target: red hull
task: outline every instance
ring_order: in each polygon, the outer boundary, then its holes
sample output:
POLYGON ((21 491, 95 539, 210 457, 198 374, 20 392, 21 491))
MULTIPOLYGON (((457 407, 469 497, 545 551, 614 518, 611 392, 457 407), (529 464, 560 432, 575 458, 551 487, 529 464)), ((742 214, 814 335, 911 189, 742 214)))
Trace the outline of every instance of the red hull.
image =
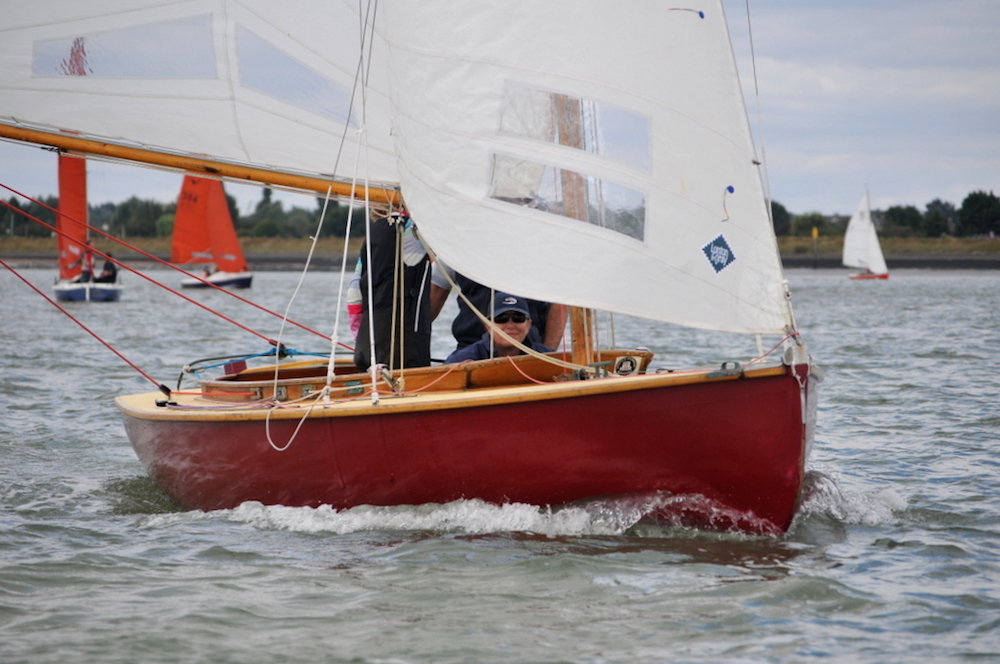
MULTIPOLYGON (((278 452, 269 444, 263 420, 189 421, 136 417, 123 407, 125 426, 137 454, 166 493, 184 507, 208 510, 232 507, 249 500, 293 506, 334 506, 422 504, 476 498, 496 503, 515 502, 554 506, 591 497, 655 491, 702 496, 721 506, 767 522, 751 529, 782 532, 791 524, 802 484, 807 444, 799 382, 789 371, 782 375, 669 386, 494 405, 352 416, 310 415, 286 451, 278 452)), ((276 446, 287 443, 299 421, 272 418, 269 431, 276 446)))
POLYGON ((880 274, 875 274, 861 273, 859 274, 851 274, 849 279, 856 280, 886 279, 890 278, 889 277, 888 273, 880 274))

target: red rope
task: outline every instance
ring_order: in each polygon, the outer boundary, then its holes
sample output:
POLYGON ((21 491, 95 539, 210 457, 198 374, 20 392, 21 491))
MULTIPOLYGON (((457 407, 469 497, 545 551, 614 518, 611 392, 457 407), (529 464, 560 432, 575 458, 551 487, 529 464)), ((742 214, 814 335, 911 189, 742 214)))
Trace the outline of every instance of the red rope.
MULTIPOLYGON (((184 270, 160 258, 84 222, 67 215, 44 203, 36 200, 0 182, 0 188, 5 189, 62 217, 76 223, 152 260, 188 276, 193 276, 200 281, 266 313, 282 319, 295 326, 329 341, 330 337, 272 311, 229 290, 220 287, 196 275, 191 275, 184 270)), ((118 260, 92 248, 92 251, 152 283, 261 338, 273 342, 268 338, 243 326, 220 313, 137 271, 118 260)), ((66 233, 0 198, 0 204, 60 235, 68 237, 66 233)), ((339 346, 349 350, 354 349, 338 341, 339 346)))
POLYGON ((788 334, 784 337, 769 350, 761 355, 747 362, 747 365, 753 364, 763 360, 772 353, 787 340, 801 335, 797 330, 788 334))
POLYGON ((541 385, 545 385, 549 383, 542 381, 538 380, 530 376, 521 369, 515 362, 513 356, 507 356, 506 360, 507 359, 513 368, 525 378, 531 382, 541 385))
POLYGON ((84 330, 145 378, 158 387, 162 387, 159 383, 109 344, 102 339, 79 320, 72 315, 63 307, 31 283, 6 262, 0 259, 0 263, 16 276, 64 314, 72 320, 84 330))

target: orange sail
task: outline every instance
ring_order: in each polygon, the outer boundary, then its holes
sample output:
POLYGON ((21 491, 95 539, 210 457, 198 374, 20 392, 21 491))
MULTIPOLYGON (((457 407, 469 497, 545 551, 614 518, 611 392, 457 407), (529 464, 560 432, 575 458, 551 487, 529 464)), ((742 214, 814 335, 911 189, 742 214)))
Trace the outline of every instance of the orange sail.
POLYGON ((247 271, 247 264, 237 237, 222 183, 216 180, 185 175, 175 214, 170 261, 175 264, 214 263, 218 271, 235 273, 247 271))
POLYGON ((57 226, 62 233, 58 237, 59 276, 60 280, 72 280, 79 276, 81 272, 87 236, 87 194, 86 159, 64 155, 60 155, 58 160, 59 188, 59 206, 57 226))

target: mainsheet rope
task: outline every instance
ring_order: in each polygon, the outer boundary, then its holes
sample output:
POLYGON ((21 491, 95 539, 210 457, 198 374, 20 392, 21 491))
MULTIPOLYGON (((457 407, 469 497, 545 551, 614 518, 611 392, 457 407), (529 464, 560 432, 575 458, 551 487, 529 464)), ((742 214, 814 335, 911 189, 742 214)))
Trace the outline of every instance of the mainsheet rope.
MULTIPOLYGON (((310 406, 283 447, 276 445, 270 431, 270 414, 280 403, 269 409, 265 424, 265 432, 269 444, 275 451, 286 451, 296 438, 302 426, 320 399, 328 404, 331 387, 335 374, 335 357, 337 344, 347 347, 339 342, 339 333, 341 313, 343 306, 344 279, 347 271, 347 256, 353 221, 354 205, 349 205, 347 227, 345 233, 341 270, 333 332, 329 338, 331 346, 327 369, 326 385, 310 406)), ((361 105, 362 110, 361 125, 358 131, 362 140, 359 139, 352 180, 352 191, 356 191, 358 167, 362 150, 362 142, 365 146, 366 184, 370 181, 367 176, 367 135, 365 131, 365 116, 367 79, 363 72, 365 60, 364 55, 370 16, 374 5, 369 3, 367 17, 358 16, 362 21, 360 28, 361 48, 352 89, 348 120, 345 124, 334 165, 333 172, 337 172, 344 147, 353 112, 355 96, 360 86, 362 100, 361 105)), ((370 219, 370 203, 366 186, 365 194, 366 236, 370 219)), ((375 372, 372 371, 373 404, 377 403, 378 396, 375 372)), ((374 335, 370 334, 372 340, 371 357, 374 362, 374 335)), ((320 220, 321 228, 328 204, 324 202, 323 214, 320 220)), ((275 386, 277 385, 278 371, 276 365, 275 374, 275 386)), ((314 244, 319 235, 318 230, 314 237, 314 244)), ((330 193, 328 189, 327 202, 330 193)))

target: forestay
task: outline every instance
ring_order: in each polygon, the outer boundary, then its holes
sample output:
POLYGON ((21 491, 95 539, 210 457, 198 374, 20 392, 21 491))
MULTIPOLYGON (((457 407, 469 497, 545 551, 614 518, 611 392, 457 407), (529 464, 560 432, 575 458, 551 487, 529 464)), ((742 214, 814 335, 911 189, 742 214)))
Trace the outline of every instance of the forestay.
POLYGON ((710 0, 684 10, 642 0, 611 3, 565 0, 470 3, 459 8, 446 0, 395 0, 385 5, 390 83, 402 192, 426 240, 450 266, 484 283, 528 296, 707 328, 780 333, 791 323, 779 258, 766 205, 721 2, 710 0))

